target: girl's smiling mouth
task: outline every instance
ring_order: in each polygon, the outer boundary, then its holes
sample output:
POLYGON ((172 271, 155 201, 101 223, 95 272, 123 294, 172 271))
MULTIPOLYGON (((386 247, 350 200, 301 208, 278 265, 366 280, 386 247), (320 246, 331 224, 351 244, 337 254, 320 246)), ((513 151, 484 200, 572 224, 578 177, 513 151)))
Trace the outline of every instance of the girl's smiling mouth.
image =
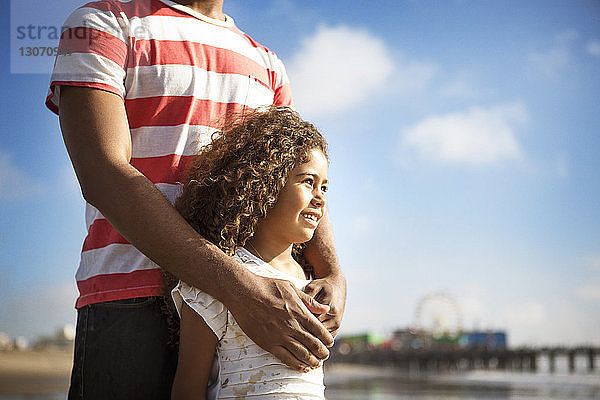
POLYGON ((300 214, 308 223, 316 228, 320 220, 322 215, 320 213, 314 212, 304 212, 300 214))

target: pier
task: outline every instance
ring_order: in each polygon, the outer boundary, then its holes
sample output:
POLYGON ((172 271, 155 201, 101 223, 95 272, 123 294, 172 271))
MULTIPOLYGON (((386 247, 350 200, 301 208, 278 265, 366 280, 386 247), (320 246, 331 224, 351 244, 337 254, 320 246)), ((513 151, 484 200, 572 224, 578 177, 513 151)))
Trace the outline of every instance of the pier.
POLYGON ((544 347, 542 348, 490 349, 484 348, 458 349, 405 349, 399 350, 379 348, 352 350, 346 352, 337 350, 332 351, 329 363, 344 363, 383 366, 390 366, 418 373, 441 373, 451 371, 486 370, 503 370, 519 372, 538 372, 540 368, 540 361, 546 361, 548 372, 554 374, 557 370, 557 359, 566 357, 569 373, 594 373, 597 367, 596 362, 596 357, 600 356, 600 347, 544 347), (577 368, 577 360, 585 360, 585 368, 577 368))

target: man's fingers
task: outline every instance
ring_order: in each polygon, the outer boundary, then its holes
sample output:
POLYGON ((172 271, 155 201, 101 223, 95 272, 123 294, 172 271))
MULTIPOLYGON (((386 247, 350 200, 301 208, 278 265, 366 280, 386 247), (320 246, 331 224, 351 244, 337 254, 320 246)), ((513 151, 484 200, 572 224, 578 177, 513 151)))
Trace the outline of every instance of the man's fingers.
POLYGON ((329 355, 329 351, 327 348, 333 346, 333 337, 325 327, 315 319, 315 324, 318 325, 320 334, 328 339, 326 342, 315 336, 315 334, 308 331, 300 330, 293 333, 293 337, 316 357, 321 360, 326 359, 329 355))
POLYGON ((311 368, 306 364, 297 359, 291 352, 284 347, 280 346, 275 346, 268 351, 285 364, 291 368, 301 372, 307 372, 311 368))
POLYGON ((332 301, 333 289, 331 285, 325 281, 321 279, 317 279, 308 284, 304 289, 303 292, 312 297, 320 303, 329 305, 332 301))
POLYGON ((330 307, 320 303, 312 297, 301 291, 297 290, 298 295, 302 301, 306 306, 311 313, 316 314, 324 314, 330 311, 330 307))
POLYGON ((313 298, 315 298, 320 291, 321 291, 321 287, 315 284, 315 281, 313 281, 307 285, 303 290, 304 293, 313 298))
POLYGON ((328 347, 333 346, 333 337, 328 330, 317 318, 313 313, 320 315, 330 311, 330 307, 322 304, 296 288, 291 282, 264 278, 258 281, 260 290, 256 297, 265 299, 257 305, 252 301, 255 297, 250 297, 246 303, 237 303, 240 307, 234 313, 236 320, 240 326, 259 346, 268 351, 292 368, 302 371, 307 367, 317 367, 320 361, 326 359, 329 355, 328 347), (246 309, 249 304, 253 306, 251 314, 246 309), (265 307, 265 304, 272 304, 272 307, 265 307))
MULTIPOLYGON (((315 316, 311 314, 305 314, 304 319, 299 321, 306 331, 314 336, 310 338, 310 342, 308 343, 299 338, 302 344, 309 348, 318 358, 322 351, 322 344, 330 348, 333 344, 333 338, 329 332, 315 316), (320 339, 321 342, 319 348, 310 345, 313 343, 318 343, 320 339)), ((310 311, 316 314, 325 314, 329 311, 330 307, 319 303, 299 290, 297 292, 299 296, 310 311)))
POLYGON ((340 327, 340 323, 339 319, 335 318, 331 318, 321 321, 323 325, 330 333, 333 331, 337 331, 340 327))
POLYGON ((335 338, 336 337, 340 327, 341 326, 339 317, 333 316, 330 314, 324 314, 317 317, 322 324, 329 331, 333 338, 335 338))
POLYGON ((297 359, 304 365, 312 368, 316 368, 320 365, 321 359, 317 357, 303 345, 293 337, 288 337, 288 341, 284 345, 287 350, 297 359))

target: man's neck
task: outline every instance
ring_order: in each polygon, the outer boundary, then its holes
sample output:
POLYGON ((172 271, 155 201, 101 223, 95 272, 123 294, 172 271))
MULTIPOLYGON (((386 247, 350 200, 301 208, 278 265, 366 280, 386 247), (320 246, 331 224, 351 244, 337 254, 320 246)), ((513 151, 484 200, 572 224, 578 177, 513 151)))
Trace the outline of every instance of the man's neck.
POLYGON ((223 0, 172 0, 177 3, 188 7, 197 12, 206 16, 210 18, 217 19, 223 21, 226 19, 225 15, 222 10, 223 8, 223 0))

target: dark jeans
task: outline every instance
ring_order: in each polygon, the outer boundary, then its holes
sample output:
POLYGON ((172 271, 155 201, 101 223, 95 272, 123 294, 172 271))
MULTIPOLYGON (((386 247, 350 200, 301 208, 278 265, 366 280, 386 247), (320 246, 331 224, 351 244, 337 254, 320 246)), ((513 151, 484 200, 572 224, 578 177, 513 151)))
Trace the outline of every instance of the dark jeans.
POLYGON ((170 392, 177 364, 177 348, 172 339, 167 322, 167 316, 164 310, 165 299, 161 297, 145 297, 139 298, 113 301, 89 305, 78 309, 74 361, 68 400, 98 400, 170 399, 170 392))

